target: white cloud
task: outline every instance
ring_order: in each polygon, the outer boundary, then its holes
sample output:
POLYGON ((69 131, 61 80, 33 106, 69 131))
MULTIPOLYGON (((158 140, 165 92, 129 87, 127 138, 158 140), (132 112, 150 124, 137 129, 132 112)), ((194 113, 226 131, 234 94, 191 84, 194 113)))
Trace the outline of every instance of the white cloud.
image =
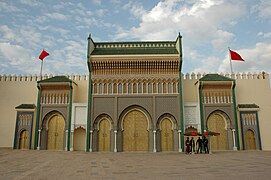
POLYGON ((60 13, 55 12, 53 13, 47 13, 44 15, 52 19, 59 20, 67 20, 68 18, 69 17, 65 15, 60 13))
POLYGON ((20 0, 21 3, 24 4, 31 6, 40 6, 41 4, 42 3, 36 0, 20 0))
POLYGON ((13 68, 14 73, 24 73, 32 74, 40 72, 39 71, 39 63, 31 53, 31 50, 30 50, 18 45, 13 45, 9 43, 0 43, 0 56, 3 56, 6 60, 7 61, 3 63, 8 67, 13 68))
POLYGON ((91 0, 94 4, 101 5, 102 1, 103 0, 91 0))
POLYGON ((268 19, 271 18, 271 1, 269 0, 261 0, 259 4, 256 5, 256 7, 254 7, 256 11, 257 11, 260 18, 264 18, 268 19))
POLYGON ((9 4, 5 2, 0 2, 0 12, 11 12, 9 13, 16 12, 22 12, 23 10, 18 8, 15 6, 11 4, 9 4))
POLYGON ((189 44, 208 43, 213 41, 213 45, 224 44, 226 42, 221 42, 215 39, 226 36, 229 41, 233 36, 233 34, 222 29, 225 26, 231 26, 236 24, 236 20, 246 12, 244 6, 239 3, 232 4, 227 2, 219 1, 206 0, 190 2, 186 2, 181 0, 168 0, 166 1, 161 1, 149 11, 146 11, 141 17, 141 21, 139 26, 124 30, 115 35, 117 39, 129 37, 130 38, 145 40, 162 40, 175 39, 179 30, 183 34, 186 39, 189 39, 189 44))
POLYGON ((106 9, 99 9, 95 11, 95 13, 97 16, 102 17, 106 15, 109 11, 106 9))
POLYGON ((193 70, 193 72, 199 72, 204 73, 202 72, 209 73, 213 73, 217 72, 217 68, 221 63, 221 59, 217 58, 218 57, 210 56, 212 57, 208 57, 205 59, 201 60, 200 65, 201 66, 193 70))
POLYGON ((265 38, 271 38, 271 32, 264 32, 266 33, 262 32, 259 32, 257 35, 257 36, 265 38))
POLYGON ((214 48, 217 49, 223 49, 229 45, 229 42, 231 42, 234 36, 234 34, 232 34, 232 33, 220 30, 218 30, 215 35, 214 39, 211 41, 214 48))
POLYGON ((122 9, 127 10, 131 13, 134 17, 139 18, 144 14, 146 13, 146 12, 142 4, 137 2, 131 1, 130 1, 122 7, 122 9))

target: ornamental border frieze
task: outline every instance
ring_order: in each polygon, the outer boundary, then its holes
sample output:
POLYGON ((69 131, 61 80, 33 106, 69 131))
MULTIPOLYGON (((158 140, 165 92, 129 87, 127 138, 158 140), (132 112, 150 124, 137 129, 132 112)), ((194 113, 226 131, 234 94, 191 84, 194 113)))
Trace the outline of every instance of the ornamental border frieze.
POLYGON ((176 47, 176 42, 163 42, 161 43, 157 42, 153 42, 135 43, 131 43, 128 42, 124 43, 113 43, 115 44, 107 43, 100 43, 95 45, 95 48, 101 48, 105 49, 110 48, 147 48, 171 48, 176 47))

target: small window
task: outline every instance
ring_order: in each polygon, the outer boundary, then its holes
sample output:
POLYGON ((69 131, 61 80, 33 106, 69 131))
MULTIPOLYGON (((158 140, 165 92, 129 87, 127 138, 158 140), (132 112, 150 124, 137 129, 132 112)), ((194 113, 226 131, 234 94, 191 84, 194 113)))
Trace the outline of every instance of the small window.
POLYGON ((142 83, 139 83, 138 86, 138 93, 142 93, 143 91, 143 87, 142 83))
POLYGON ((121 83, 119 84, 118 85, 118 93, 123 93, 123 87, 121 83))
POLYGON ((162 84, 160 82, 158 85, 158 93, 162 93, 162 84))
POLYGON ((108 94, 112 94, 113 92, 113 84, 111 83, 109 83, 108 88, 108 94))
POLYGON ((131 94, 132 92, 132 84, 130 82, 128 85, 128 93, 131 94))
POLYGON ((174 84, 170 83, 168 85, 168 93, 173 93, 173 85, 174 84))
POLYGON ((148 93, 152 93, 152 84, 150 83, 148 83, 148 93))
POLYGON ((99 84, 98 94, 102 94, 103 92, 103 84, 99 84))

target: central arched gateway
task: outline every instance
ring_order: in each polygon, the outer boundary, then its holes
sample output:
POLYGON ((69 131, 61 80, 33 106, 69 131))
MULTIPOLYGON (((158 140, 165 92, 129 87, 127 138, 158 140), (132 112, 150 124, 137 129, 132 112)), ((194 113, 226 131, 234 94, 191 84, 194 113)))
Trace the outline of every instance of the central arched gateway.
POLYGON ((210 131, 219 132, 220 134, 219 136, 215 136, 211 137, 210 141, 211 149, 214 150, 226 150, 228 149, 228 145, 227 130, 226 123, 222 115, 221 115, 217 113, 213 113, 208 119, 208 130, 210 131))
POLYGON ((148 151, 148 121, 146 116, 140 111, 136 109, 129 111, 124 118, 123 123, 123 151, 148 151))
POLYGON ((49 119, 48 124, 48 128, 47 145, 47 149, 50 150, 63 150, 64 148, 64 134, 65 124, 63 116, 59 115, 61 114, 56 114, 49 119))

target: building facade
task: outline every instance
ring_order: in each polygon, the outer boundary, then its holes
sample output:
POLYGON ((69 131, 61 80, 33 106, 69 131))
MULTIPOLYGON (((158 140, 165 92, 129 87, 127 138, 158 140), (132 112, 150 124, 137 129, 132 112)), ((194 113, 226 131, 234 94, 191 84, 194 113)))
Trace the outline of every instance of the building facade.
POLYGON ((238 74, 182 74, 182 38, 180 34, 175 41, 133 42, 94 42, 90 36, 88 40, 87 64, 90 75, 51 76, 46 75, 42 78, 37 76, 18 76, 4 75, 0 76, 1 115, 0 147, 11 147, 15 149, 60 150, 72 151, 79 150, 90 152, 104 151, 113 152, 145 151, 147 152, 184 151, 184 133, 191 131, 202 133, 206 131, 213 131, 220 132, 220 136, 210 137, 211 150, 271 150, 271 144, 269 138, 271 103, 271 94, 269 82, 269 77, 268 73, 238 74))

